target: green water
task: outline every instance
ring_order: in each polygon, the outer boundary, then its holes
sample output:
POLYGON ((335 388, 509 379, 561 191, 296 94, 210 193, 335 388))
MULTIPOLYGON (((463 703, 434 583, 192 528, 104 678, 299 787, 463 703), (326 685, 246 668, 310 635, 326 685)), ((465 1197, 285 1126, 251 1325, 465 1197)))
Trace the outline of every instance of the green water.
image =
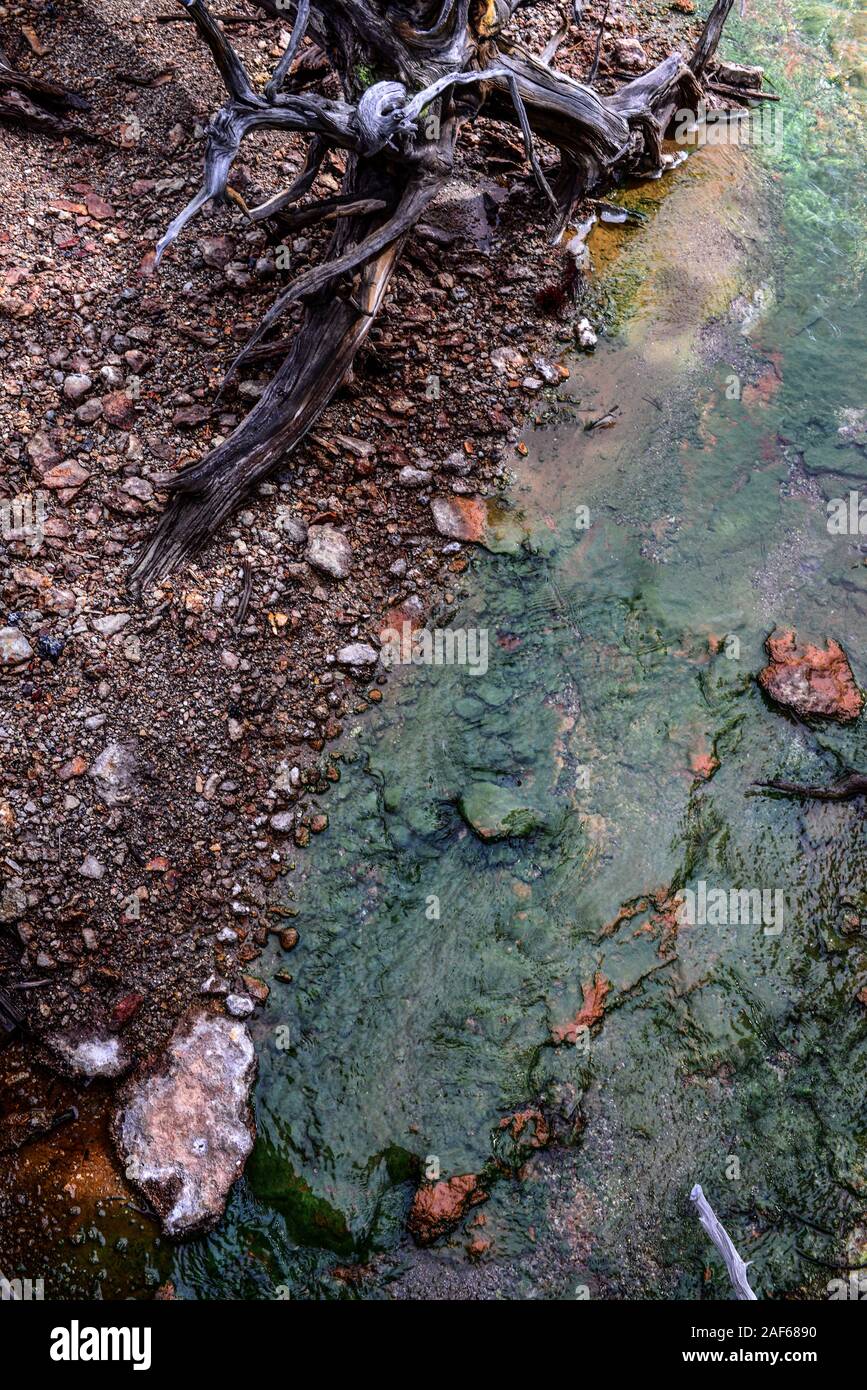
POLYGON ((755 684, 766 636, 778 623, 845 646, 860 684, 867 685, 867 538, 828 534, 824 501, 867 483, 864 428, 839 433, 865 405, 863 111, 856 10, 811 3, 789 19, 750 4, 749 19, 731 24, 728 55, 763 63, 781 96, 782 148, 693 155, 652 210, 639 187, 622 196, 652 213, 645 227, 629 232, 614 271, 600 287, 612 327, 530 434, 511 497, 529 537, 519 557, 477 553, 445 621, 489 632, 489 670, 417 667, 388 682, 384 703, 345 741, 340 782, 323 801, 331 826, 280 892, 298 907, 299 948, 269 958, 269 970, 292 969, 253 1025, 260 1059, 256 1151, 218 1232, 177 1250, 173 1277, 181 1297, 386 1297, 429 1292, 454 1296, 728 1298, 728 1284, 685 1198, 699 1180, 747 1260, 760 1298, 823 1292, 835 1265, 866 1258, 865 1009, 855 998, 867 980, 867 863, 862 804, 801 804, 754 793, 758 778, 831 781, 840 761, 867 768, 865 725, 804 727, 769 706, 755 684), (442 1176, 481 1173, 490 1191, 483 1229, 462 1225, 430 1251, 418 1253, 403 1228, 420 1171, 435 1158, 442 1176), (783 931, 749 925, 668 927, 645 896, 699 884, 782 891, 783 931), (485 844, 461 818, 459 797, 478 781, 507 786, 545 820, 532 835, 485 844), (573 1017, 597 971, 612 986, 587 1046, 554 1045, 550 1030, 573 1017), (532 1159, 499 1125, 504 1116, 531 1103, 545 1109, 554 1141, 532 1159), (615 428, 590 434, 582 422, 619 406, 615 428), (370 1266, 363 1282, 349 1285, 331 1271, 350 1262, 370 1266), (719 759, 710 781, 690 771, 691 753, 719 759), (492 1245, 478 1264, 464 1250, 480 1232, 492 1245), (602 930, 630 903, 639 909, 611 932, 602 930), (575 529, 576 506, 589 508, 590 530, 575 529), (720 246, 699 238, 716 224, 720 246))

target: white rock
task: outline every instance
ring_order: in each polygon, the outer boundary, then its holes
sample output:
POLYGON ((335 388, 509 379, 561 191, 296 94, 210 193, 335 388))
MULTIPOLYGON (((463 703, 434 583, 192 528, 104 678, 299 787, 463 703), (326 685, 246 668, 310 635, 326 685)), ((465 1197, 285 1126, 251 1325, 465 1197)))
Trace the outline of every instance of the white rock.
POLYGON ((231 1186, 240 1176, 256 1136, 249 1101, 256 1066, 253 1044, 245 1024, 211 1012, 208 1006, 196 1006, 180 1021, 163 1053, 123 1086, 111 1128, 127 1177, 159 1213, 165 1233, 178 1237, 213 1227, 222 1215, 231 1186))
POLYGON ((118 1076, 129 1066, 130 1058, 121 1039, 115 1036, 106 1037, 65 1034, 57 1034, 47 1038, 47 1043, 67 1064, 74 1073, 87 1076, 118 1076))
POLYGON ((346 578, 352 566, 352 550, 346 535, 329 524, 310 526, 308 531, 306 555, 307 560, 313 567, 338 579, 346 578))
POLYGON ((379 654, 373 647, 366 643, 351 643, 339 649, 336 655, 339 664, 351 667, 359 667, 375 665, 379 658, 379 654))
POLYGON ((235 1018, 242 1019, 250 1016, 254 1010, 254 1004, 252 999, 247 996, 235 994, 228 994, 225 999, 225 1005, 228 1012, 235 1018))
POLYGON ((31 659, 33 655, 33 650, 25 636, 15 627, 5 627, 0 630, 0 668, 14 668, 31 659))

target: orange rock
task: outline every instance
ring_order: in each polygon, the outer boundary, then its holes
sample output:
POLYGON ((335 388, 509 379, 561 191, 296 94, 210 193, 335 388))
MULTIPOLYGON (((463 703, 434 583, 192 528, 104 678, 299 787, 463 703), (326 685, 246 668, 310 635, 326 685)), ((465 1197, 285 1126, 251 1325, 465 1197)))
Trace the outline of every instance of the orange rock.
POLYGON ((484 539, 487 529, 487 507, 483 498, 452 496, 433 499, 431 506, 436 527, 440 533, 457 540, 479 542, 484 539))
POLYGON ((697 753, 690 754, 690 766, 697 779, 709 780, 720 765, 719 760, 711 753, 697 753))
POLYGON ((865 700, 856 683, 846 655, 837 642, 829 640, 824 649, 809 643, 799 643, 795 630, 785 629, 771 635, 765 645, 772 662, 760 672, 758 679, 761 686, 774 701, 804 717, 821 717, 849 723, 860 715, 865 700))
POLYGON ((416 1192, 406 1226, 418 1245, 427 1245, 450 1231, 462 1218, 472 1206, 487 1200, 488 1194, 481 1188, 478 1176, 472 1173, 421 1185, 416 1192))
POLYGON ((528 1134, 525 1141, 533 1148, 542 1148, 550 1142, 550 1131, 549 1126, 542 1112, 533 1106, 501 1118, 499 1128, 504 1129, 508 1128, 512 1136, 516 1140, 520 1138, 527 1127, 532 1124, 532 1135, 528 1134))
POLYGON ((490 1239, 485 1237, 477 1237, 466 1246, 467 1254, 473 1259, 480 1259, 490 1248, 492 1243, 490 1239))
POLYGON ((610 982, 598 971, 591 982, 583 985, 583 1005, 574 1018, 566 1023, 551 1028, 551 1036, 556 1045, 564 1042, 575 1043, 581 1029, 591 1027, 602 1019, 604 1011, 604 1001, 611 988, 610 982))

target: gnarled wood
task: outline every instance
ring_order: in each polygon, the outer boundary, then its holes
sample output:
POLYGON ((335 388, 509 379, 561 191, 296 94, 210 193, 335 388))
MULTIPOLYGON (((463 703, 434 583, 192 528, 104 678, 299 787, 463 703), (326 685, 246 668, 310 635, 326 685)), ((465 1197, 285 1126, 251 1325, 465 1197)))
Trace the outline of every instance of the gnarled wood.
MULTIPOLYGON (((295 226, 335 217, 335 230, 326 259, 284 288, 231 368, 230 375, 293 304, 304 305, 294 344, 274 380, 230 437, 203 459, 171 476, 169 507, 133 567, 132 582, 143 585, 189 559, 260 480, 280 464, 315 421, 345 377, 378 311, 405 238, 450 174, 455 142, 463 125, 480 113, 519 129, 536 183, 554 208, 554 237, 562 232, 575 201, 584 193, 600 194, 627 173, 660 171, 662 137, 677 107, 704 97, 700 77, 715 49, 732 0, 718 0, 689 65, 676 53, 608 98, 550 66, 554 48, 537 58, 504 32, 523 0, 297 0, 278 12, 293 16, 292 38, 263 94, 256 91, 239 57, 201 0, 180 0, 211 52, 229 97, 208 128, 203 188, 170 224, 157 249, 157 260, 210 199, 225 196, 230 167, 247 132, 261 128, 306 131, 310 137, 306 169, 290 188, 248 212, 254 222, 279 215, 308 195, 329 149, 349 152, 340 198, 296 209, 295 226), (305 35, 328 60, 342 82, 342 100, 296 89, 305 35), (553 189, 537 156, 534 136, 556 146, 562 162, 553 189)), ((278 13, 271 0, 255 0, 268 13, 278 13)), ((580 20, 581 0, 574 0, 573 18, 580 20)))
POLYGON ((58 112, 67 109, 88 110, 88 103, 80 96, 44 79, 20 72, 12 66, 4 52, 0 49, 0 119, 58 137, 73 136, 92 142, 100 142, 102 138, 69 120, 58 112))
POLYGON ((795 783, 783 780, 772 780, 753 783, 757 787, 797 798, 831 801, 847 801, 867 793, 867 773, 849 772, 832 783, 825 785, 815 785, 795 783))

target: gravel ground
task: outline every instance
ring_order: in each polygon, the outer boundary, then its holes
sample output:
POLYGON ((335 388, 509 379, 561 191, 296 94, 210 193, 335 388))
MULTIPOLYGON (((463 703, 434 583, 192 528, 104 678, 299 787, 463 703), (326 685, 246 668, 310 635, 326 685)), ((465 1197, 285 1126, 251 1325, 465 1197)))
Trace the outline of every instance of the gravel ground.
MULTIPOLYGON (((269 931, 287 927, 268 907, 272 883, 327 823, 327 788, 339 778, 339 737, 380 695, 382 668, 349 668, 336 654, 350 643, 376 643, 384 612, 438 612, 458 595, 470 548, 436 533, 431 497, 491 495, 507 487, 521 426, 540 403, 582 312, 583 281, 569 287, 564 251, 546 245, 544 208, 517 140, 483 121, 465 134, 454 182, 410 240, 384 310, 348 381, 308 438, 192 565, 133 602, 125 577, 165 501, 160 478, 227 435, 260 392, 272 363, 258 363, 216 402, 222 373, 288 274, 275 266, 279 230, 250 227, 238 205, 207 209, 151 274, 153 243, 200 182, 203 126, 222 98, 218 80, 189 23, 159 22, 171 4, 91 0, 84 5, 0 6, 0 42, 15 65, 83 92, 92 109, 77 120, 108 139, 95 145, 0 126, 0 186, 6 217, 0 236, 0 500, 41 499, 45 517, 33 536, 0 535, 0 655, 27 657, 0 674, 0 977, 20 1005, 35 1054, 61 1068, 86 1067, 81 1040, 98 1037, 121 1066, 152 1048, 211 976, 213 990, 262 998, 253 963, 269 931), (338 580, 308 562, 308 526, 339 529, 351 546, 351 569, 338 580)), ((697 26, 688 0, 671 5, 611 6, 599 85, 621 66, 613 46, 624 36, 639 35, 650 61, 688 43, 697 26)), ((304 157, 296 138, 262 136, 246 144, 229 182, 251 205, 288 183, 304 157)), ((265 78, 287 38, 285 26, 238 5, 229 31, 255 77, 265 78)), ((557 63, 580 77, 589 69, 602 5, 596 3, 557 63)), ((558 24, 561 6, 549 3, 521 21, 529 46, 539 51, 558 24)), ((322 255, 324 241, 313 235, 294 239, 291 274, 322 255)), ((321 174, 316 193, 335 192, 341 169, 332 161, 321 174)))

